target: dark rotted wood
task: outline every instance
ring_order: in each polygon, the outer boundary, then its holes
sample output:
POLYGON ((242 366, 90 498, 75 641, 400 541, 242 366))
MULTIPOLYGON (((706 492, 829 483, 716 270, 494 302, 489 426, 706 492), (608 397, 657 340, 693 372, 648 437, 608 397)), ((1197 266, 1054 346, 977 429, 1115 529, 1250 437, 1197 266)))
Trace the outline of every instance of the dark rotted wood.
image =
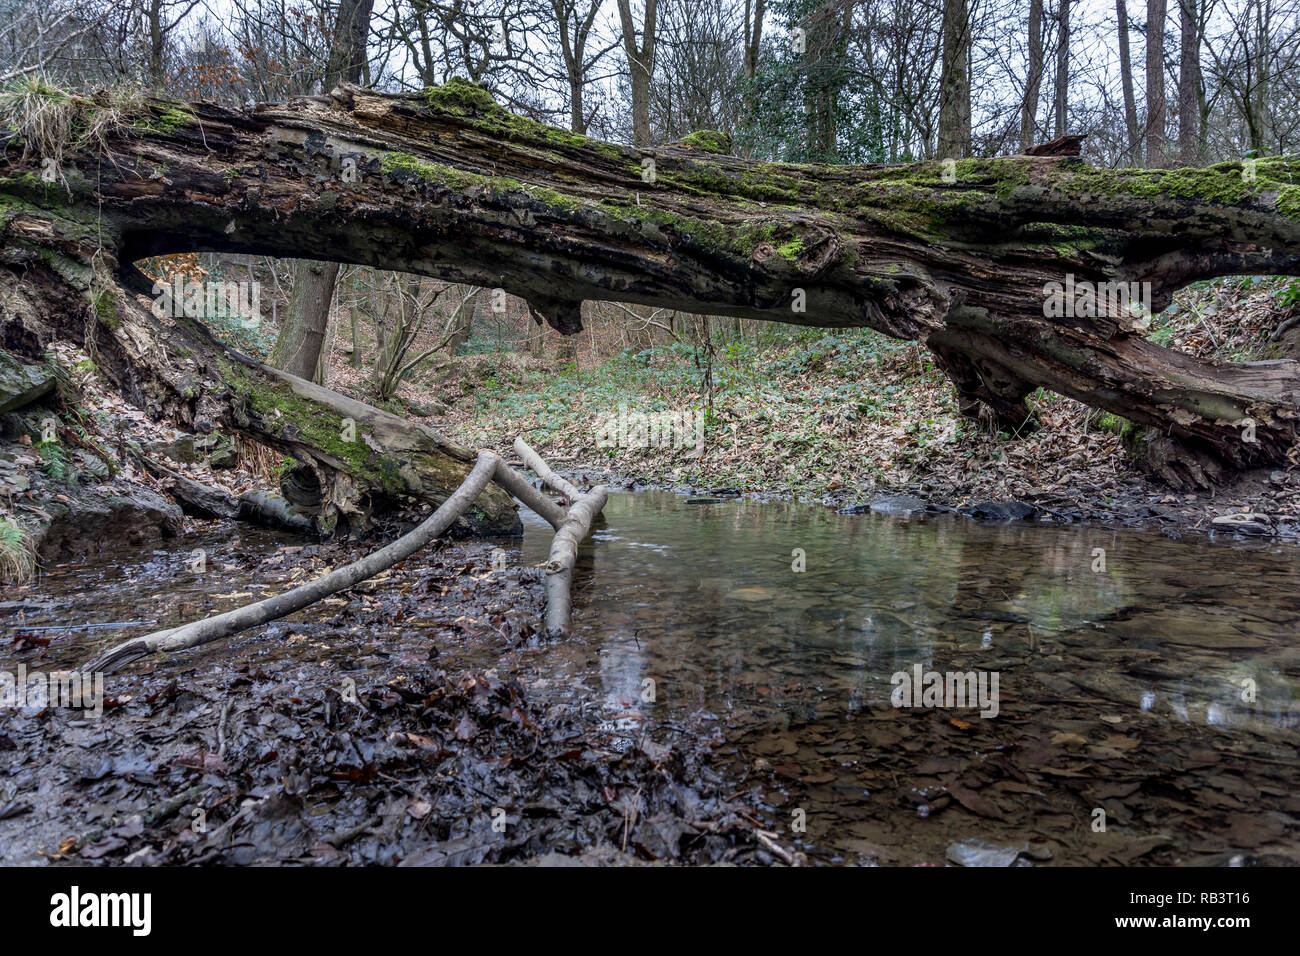
POLYGON ((1081 153, 1082 142, 1087 136, 1072 134, 1063 136, 1048 142, 1032 146, 1024 151, 1024 155, 1032 156, 1061 157, 1078 157, 1081 153))

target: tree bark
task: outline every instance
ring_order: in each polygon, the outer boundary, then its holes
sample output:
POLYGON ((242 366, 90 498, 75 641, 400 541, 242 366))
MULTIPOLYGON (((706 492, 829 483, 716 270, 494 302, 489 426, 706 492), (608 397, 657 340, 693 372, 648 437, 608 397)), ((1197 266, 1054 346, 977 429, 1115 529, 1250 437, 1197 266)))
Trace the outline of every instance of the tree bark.
POLYGON ((157 254, 201 250, 339 260, 505 290, 521 297, 563 334, 580 331, 583 300, 614 300, 691 313, 833 327, 866 327, 929 345, 970 415, 985 404, 1008 426, 1026 421, 1025 396, 1041 386, 1161 430, 1170 438, 1236 467, 1281 463, 1296 441, 1300 394, 1296 362, 1204 362, 1148 342, 1122 296, 1094 310, 1081 298, 1062 313, 1051 283, 1136 283, 1157 311, 1187 282, 1226 274, 1300 274, 1298 160, 1260 159, 1255 182, 1243 183, 1239 163, 1197 171, 1097 170, 1069 158, 1023 156, 958 162, 956 182, 945 182, 943 163, 840 167, 763 164, 676 145, 655 150, 656 183, 641 179, 641 150, 594 142, 508 115, 478 87, 457 81, 419 95, 385 96, 351 87, 246 113, 194 103, 192 123, 169 133, 127 128, 110 137, 108 155, 69 153, 65 166, 71 192, 41 184, 35 161, 8 150, 14 173, 0 181, 0 336, 10 349, 38 348, 57 334, 88 343, 136 403, 189 421, 227 422, 258 440, 313 459, 324 475, 354 476, 369 493, 339 497, 364 511, 363 499, 444 496, 459 482, 442 480, 431 494, 399 468, 379 470, 329 447, 342 418, 369 414, 388 453, 403 439, 463 477, 468 455, 398 419, 227 354, 191 319, 162 322, 145 308, 149 288, 130 263, 157 254), (361 174, 353 184, 321 175, 351 157, 361 174), (116 314, 99 300, 103 291, 114 292, 116 314), (325 409, 322 424, 301 409, 325 409), (276 397, 290 406, 275 417, 276 397))
POLYGON ((1121 81, 1126 129, 1128 142, 1125 152, 1129 165, 1136 165, 1136 158, 1141 140, 1137 117, 1129 38, 1129 19, 1125 0, 1116 0, 1116 4, 1121 81))
MULTIPOLYGON (((292 374, 323 384, 331 305, 338 278, 338 263, 302 261, 296 264, 294 282, 285 322, 279 332, 270 359, 271 363, 292 374)), ((329 89, 341 82, 359 83, 366 66, 366 50, 373 0, 341 0, 324 75, 324 89, 329 89)))
POLYGON ((1059 5, 1058 22, 1058 44, 1056 62, 1055 105, 1055 136, 1059 138, 1066 135, 1068 122, 1068 90, 1070 34, 1070 0, 1058 0, 1059 5))
POLYGON ((1147 0, 1146 49, 1146 79, 1147 101, 1146 142, 1146 165, 1152 169, 1167 166, 1166 111, 1164 72, 1164 28, 1167 10, 1167 0, 1147 0))
POLYGON ((940 84, 940 109, 938 155, 941 159, 959 159, 969 155, 971 144, 971 114, 969 72, 970 33, 967 0, 943 0, 943 72, 940 84))
POLYGON ((1044 68, 1044 55, 1042 29, 1043 23, 1043 0, 1030 0, 1028 27, 1028 39, 1026 88, 1021 117, 1021 151, 1027 150, 1037 142, 1037 111, 1044 68))
POLYGON ((1200 64, 1200 33, 1198 19, 1197 0, 1179 0, 1180 20, 1180 67, 1178 92, 1179 144, 1179 162, 1185 166, 1193 166, 1199 162, 1199 90, 1201 81, 1200 64))
POLYGON ((276 342, 268 358, 269 363, 293 375, 318 382, 318 371, 326 335, 328 319, 339 267, 337 263, 308 260, 301 260, 295 264, 295 276, 284 320, 278 333, 276 342))
POLYGON ((657 0, 646 0, 645 19, 641 43, 637 42, 637 31, 629 0, 617 0, 624 48, 628 64, 631 85, 634 143, 639 147, 649 147, 652 141, 649 119, 650 84, 653 77, 656 41, 657 15, 657 0))
POLYGON ((547 564, 545 629, 546 637, 553 639, 567 637, 571 629, 572 578, 579 546, 590 533, 592 523, 606 504, 607 494, 606 486, 598 485, 587 494, 579 497, 570 508, 553 539, 547 564))

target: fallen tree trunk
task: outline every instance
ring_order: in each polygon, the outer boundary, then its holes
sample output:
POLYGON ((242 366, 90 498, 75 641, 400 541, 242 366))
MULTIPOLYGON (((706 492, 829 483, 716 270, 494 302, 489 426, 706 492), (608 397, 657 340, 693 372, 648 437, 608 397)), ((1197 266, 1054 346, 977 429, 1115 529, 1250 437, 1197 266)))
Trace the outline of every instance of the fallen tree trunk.
MULTIPOLYGON (((573 484, 553 471, 537 452, 520 437, 516 437, 512 445, 524 465, 536 473, 542 482, 564 496, 571 506, 559 515, 560 521, 550 521, 556 529, 546 567, 546 591, 547 597, 544 631, 549 638, 567 637, 571 629, 572 576, 580 543, 588 537, 594 522, 602 511, 607 499, 607 488, 598 485, 585 495, 573 484)), ((502 468, 515 478, 523 479, 502 462, 502 468)), ((524 482, 530 492, 538 493, 524 482)))
MULTIPOLYGON (((121 283, 150 292, 130 263, 158 253, 207 250, 332 259, 504 289, 527 298, 537 314, 565 334, 580 330, 583 300, 611 299, 694 312, 835 327, 869 326, 888 335, 925 342, 954 383, 968 415, 987 407, 1005 427, 1021 427, 1030 418, 1024 398, 1040 385, 1158 429, 1170 440, 1162 455, 1183 448, 1235 468, 1279 462, 1294 448, 1300 426, 1300 383, 1295 362, 1213 364, 1162 348, 1142 337, 1143 319, 1125 309, 1131 297, 1161 310, 1174 291, 1192 280, 1241 273, 1300 274, 1300 160, 1277 158, 1188 170, 1097 170, 1068 157, 1030 156, 894 166, 796 166, 745 161, 684 144, 650 150, 609 145, 511 116, 478 87, 459 81, 415 95, 387 96, 345 86, 325 95, 239 113, 204 104, 152 103, 139 121, 108 136, 106 152, 70 151, 59 158, 68 188, 39 181, 40 152, 5 145, 11 172, 0 180, 1 284, 53 309, 56 330, 118 357, 112 370, 128 391, 171 393, 172 403, 217 419, 232 397, 220 374, 225 362, 250 405, 269 376, 204 348, 200 374, 158 389, 174 328, 131 311, 130 322, 88 307, 104 287, 121 283), (1061 296, 1052 286, 1093 293, 1061 296)), ((8 348, 34 349, 45 337, 31 311, 0 304, 0 331, 8 348)), ((259 440, 293 444, 266 421, 270 401, 242 427, 259 440)), ((313 440, 314 458, 328 475, 363 470, 335 460, 313 440)), ((275 394, 311 400, 278 379, 275 394)), ((456 461, 468 465, 454 450, 439 448, 438 462, 456 461)), ((381 476, 366 474, 363 483, 382 488, 381 476)))
POLYGON ((525 466, 534 471, 542 482, 555 490, 562 495, 571 503, 576 502, 581 496, 579 489, 563 477, 556 474, 542 458, 520 436, 513 441, 513 448, 525 466))
MULTIPOLYGON (((503 460, 498 460, 497 467, 493 477, 494 481, 510 494, 525 504, 545 520, 554 528, 558 530, 565 517, 566 509, 552 501, 532 486, 525 477, 519 474, 503 460)), ((517 448, 523 439, 516 439, 517 448)))

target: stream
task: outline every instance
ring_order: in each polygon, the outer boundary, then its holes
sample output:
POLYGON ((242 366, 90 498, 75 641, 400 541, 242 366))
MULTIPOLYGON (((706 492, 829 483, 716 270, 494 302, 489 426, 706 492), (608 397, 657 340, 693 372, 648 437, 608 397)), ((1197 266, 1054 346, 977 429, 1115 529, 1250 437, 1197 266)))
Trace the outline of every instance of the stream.
MULTIPOLYGON (((665 492, 614 493, 575 573, 573 638, 562 643, 516 640, 508 626, 451 626, 455 608, 428 622, 419 615, 438 599, 408 596, 402 613, 390 612, 383 578, 282 622, 156 665, 155 682, 186 669, 213 674, 238 656, 295 687, 336 679, 337 672, 388 678, 429 658, 432 639, 440 667, 517 678, 529 698, 582 713, 589 743, 605 752, 702 747, 728 796, 743 795, 753 818, 778 844, 819 863, 1010 865, 1300 863, 1297 739, 1300 672, 1300 552, 1284 545, 1079 525, 977 523, 957 516, 843 515, 812 504, 734 499, 699 502, 665 492), (931 673, 972 675, 984 698, 897 701, 902 683, 931 673)), ((58 568, 0 606, 0 668, 67 666, 121 639, 244 603, 315 575, 335 563, 329 549, 236 525, 211 525, 169 547, 119 552, 114 559, 58 568), (58 624, 134 625, 50 631, 58 624), (194 550, 202 548, 204 571, 193 570, 194 550)), ((6 820, 5 807, 43 789, 11 769, 0 781, 0 851, 7 860, 30 860, 73 827, 51 807, 6 820)), ((524 538, 464 545, 486 567, 497 548, 515 573, 546 561, 551 529, 527 511, 524 538)), ((510 602, 508 575, 472 573, 498 604, 510 602)), ((664 823, 653 846, 682 839, 664 823)), ((643 840, 642 856, 661 856, 643 840)))

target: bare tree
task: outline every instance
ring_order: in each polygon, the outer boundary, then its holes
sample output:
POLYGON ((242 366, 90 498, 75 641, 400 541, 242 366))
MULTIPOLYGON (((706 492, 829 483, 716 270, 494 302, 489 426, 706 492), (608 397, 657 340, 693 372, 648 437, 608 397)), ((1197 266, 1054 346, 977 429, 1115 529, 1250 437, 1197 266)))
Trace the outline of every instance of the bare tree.
POLYGON ((1070 0, 1058 0, 1058 44, 1056 54, 1055 112, 1055 136, 1061 137, 1067 134, 1068 110, 1070 30, 1070 0))
POLYGON ((1026 87, 1022 106, 1020 144, 1023 151, 1036 143, 1036 117, 1044 68, 1044 59, 1042 29, 1044 13, 1042 0, 1030 0, 1028 19, 1028 43, 1026 71, 1026 87))
POLYGON ((646 0, 643 27, 638 31, 629 0, 617 0, 624 49, 627 60, 630 77, 634 145, 643 147, 651 145, 651 132, 649 116, 650 86, 654 71, 658 0, 646 0))
POLYGON ((1178 0, 1180 20, 1180 66, 1178 86, 1179 158, 1181 164, 1189 166, 1197 164, 1199 157, 1199 106, 1201 79, 1200 62, 1200 29, 1197 0, 1178 0))
POLYGON ((1116 0, 1117 27, 1119 51, 1119 67, 1121 78, 1125 129, 1127 136, 1127 144, 1124 154, 1128 166, 1133 164, 1140 139, 1136 108, 1136 104, 1129 39, 1130 28, 1126 0, 1116 0))
POLYGON ((971 143, 971 114, 969 68, 970 44, 970 21, 967 0, 943 0, 943 73, 940 85, 940 112, 938 153, 945 158, 957 158, 969 155, 971 143))
POLYGON ((603 45, 596 41, 594 28, 604 0, 549 0, 550 20, 547 24, 548 32, 558 50, 562 78, 567 94, 570 129, 575 133, 586 134, 592 118, 584 108, 584 96, 586 88, 593 80, 593 71, 605 55, 617 45, 616 40, 603 45))
POLYGON ((1146 141, 1146 166, 1153 168, 1163 167, 1167 161, 1165 124, 1166 118, 1166 108, 1164 74, 1164 28, 1167 11, 1167 0, 1147 0, 1146 49, 1146 78, 1147 98, 1146 141))
MULTIPOLYGON (((292 299, 271 355, 271 364, 300 377, 324 383, 329 319, 339 268, 337 264, 303 260, 296 269, 292 299)), ((341 0, 323 77, 323 88, 331 88, 340 81, 359 82, 365 68, 367 39, 373 0, 341 0)))

